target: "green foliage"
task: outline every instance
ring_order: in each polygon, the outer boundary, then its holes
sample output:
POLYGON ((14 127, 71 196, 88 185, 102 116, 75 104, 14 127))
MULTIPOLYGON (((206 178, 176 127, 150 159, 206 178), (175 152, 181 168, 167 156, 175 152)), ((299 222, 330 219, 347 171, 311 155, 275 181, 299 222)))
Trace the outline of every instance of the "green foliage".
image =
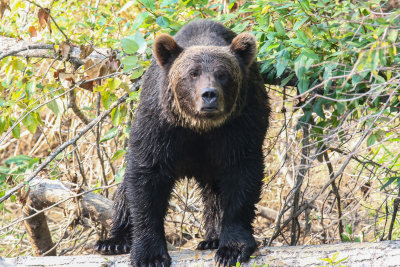
POLYGON ((362 242, 363 240, 363 235, 361 236, 362 238, 360 239, 359 237, 355 237, 353 232, 352 225, 347 223, 346 228, 344 233, 341 233, 342 240, 345 242, 362 242))
MULTIPOLYGON (((25 155, 18 155, 7 158, 4 162, 4 165, 0 165, 0 187, 5 188, 7 185, 7 183, 14 182, 19 182, 23 179, 26 172, 31 172, 36 165, 40 162, 40 159, 25 155)), ((11 199, 14 201, 15 197, 11 199)))
POLYGON ((339 255, 337 251, 331 258, 320 258, 321 261, 324 261, 328 263, 329 265, 327 266, 335 266, 339 267, 344 266, 346 265, 342 265, 339 263, 345 263, 345 261, 349 258, 347 257, 340 259, 338 259, 338 257, 339 255))

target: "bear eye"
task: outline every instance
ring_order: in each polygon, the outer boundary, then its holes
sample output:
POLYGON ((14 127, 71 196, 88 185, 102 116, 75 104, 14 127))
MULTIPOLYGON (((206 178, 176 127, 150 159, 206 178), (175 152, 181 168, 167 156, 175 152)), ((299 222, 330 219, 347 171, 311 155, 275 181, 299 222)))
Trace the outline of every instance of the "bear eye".
POLYGON ((226 82, 228 79, 228 75, 224 72, 218 72, 216 75, 217 79, 222 82, 226 82))
POLYGON ((199 72, 194 71, 190 72, 190 76, 191 78, 195 78, 198 77, 198 73, 199 72))

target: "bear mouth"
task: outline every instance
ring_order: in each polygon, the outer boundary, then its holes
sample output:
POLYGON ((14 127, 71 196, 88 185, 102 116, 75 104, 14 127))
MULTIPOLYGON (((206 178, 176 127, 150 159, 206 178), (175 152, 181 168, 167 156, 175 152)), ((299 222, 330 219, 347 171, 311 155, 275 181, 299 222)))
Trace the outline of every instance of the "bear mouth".
POLYGON ((221 111, 219 107, 219 103, 217 101, 209 102, 203 101, 203 102, 200 107, 200 112, 203 113, 217 113, 221 111))
POLYGON ((202 106, 201 111, 205 113, 213 112, 217 112, 220 110, 216 107, 203 107, 202 106))

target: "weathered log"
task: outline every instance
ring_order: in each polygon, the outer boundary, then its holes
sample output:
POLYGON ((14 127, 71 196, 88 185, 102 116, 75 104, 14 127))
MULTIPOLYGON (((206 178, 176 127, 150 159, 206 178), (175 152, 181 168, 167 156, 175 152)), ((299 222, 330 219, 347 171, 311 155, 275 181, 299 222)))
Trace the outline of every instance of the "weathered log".
POLYGON ((93 220, 101 224, 107 229, 110 228, 112 212, 110 212, 112 207, 112 201, 98 194, 90 192, 85 192, 78 194, 68 186, 57 180, 41 179, 38 178, 33 180, 28 195, 26 199, 21 199, 21 202, 26 202, 23 207, 24 221, 27 231, 29 240, 32 246, 34 256, 46 255, 49 256, 56 256, 56 248, 53 244, 45 215, 43 211, 53 206, 56 206, 72 212, 79 211, 79 215, 93 220))
POLYGON ((73 198, 78 198, 80 203, 79 206, 81 210, 81 215, 101 224, 106 228, 110 228, 112 212, 111 213, 112 201, 98 194, 91 192, 83 192, 78 194, 71 189, 71 187, 66 185, 58 180, 41 179, 37 178, 32 182, 29 197, 33 201, 35 202, 35 206, 40 210, 51 206, 57 204, 58 207, 63 208, 67 210, 76 209, 76 200, 73 198))
MULTIPOLYGON (((400 262, 400 241, 387 241, 378 243, 343 243, 331 245, 298 246, 290 247, 272 247, 262 248, 258 250, 250 261, 242 266, 329 266, 399 266, 400 262), (336 260, 334 262, 345 259, 337 265, 334 264, 330 265, 327 261, 321 260, 328 258, 332 259, 337 252, 336 260)), ((89 255, 82 256, 34 257, 0 258, 0 266, 10 267, 19 266, 118 266, 129 266, 129 259, 128 255, 113 256, 89 255)), ((170 252, 173 262, 172 266, 178 267, 197 266, 214 266, 214 257, 215 251, 196 251, 187 250, 178 252, 170 252)))

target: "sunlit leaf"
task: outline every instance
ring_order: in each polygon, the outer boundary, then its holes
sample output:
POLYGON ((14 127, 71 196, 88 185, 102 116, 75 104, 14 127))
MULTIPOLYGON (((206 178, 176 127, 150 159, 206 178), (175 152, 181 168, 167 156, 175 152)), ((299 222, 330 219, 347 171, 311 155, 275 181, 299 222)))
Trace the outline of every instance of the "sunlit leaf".
POLYGON ((115 137, 118 133, 118 128, 113 128, 111 129, 100 139, 100 143, 107 141, 115 137))
POLYGON ((117 160, 127 153, 127 151, 123 149, 119 150, 117 150, 111 158, 111 162, 113 162, 117 160))
POLYGON ((28 162, 33 159, 31 156, 25 155, 16 155, 18 156, 13 156, 5 160, 5 164, 10 165, 14 163, 17 164, 22 164, 28 162))
POLYGON ((121 39, 121 45, 125 53, 130 54, 134 54, 139 49, 139 45, 133 40, 129 38, 125 38, 121 39))

